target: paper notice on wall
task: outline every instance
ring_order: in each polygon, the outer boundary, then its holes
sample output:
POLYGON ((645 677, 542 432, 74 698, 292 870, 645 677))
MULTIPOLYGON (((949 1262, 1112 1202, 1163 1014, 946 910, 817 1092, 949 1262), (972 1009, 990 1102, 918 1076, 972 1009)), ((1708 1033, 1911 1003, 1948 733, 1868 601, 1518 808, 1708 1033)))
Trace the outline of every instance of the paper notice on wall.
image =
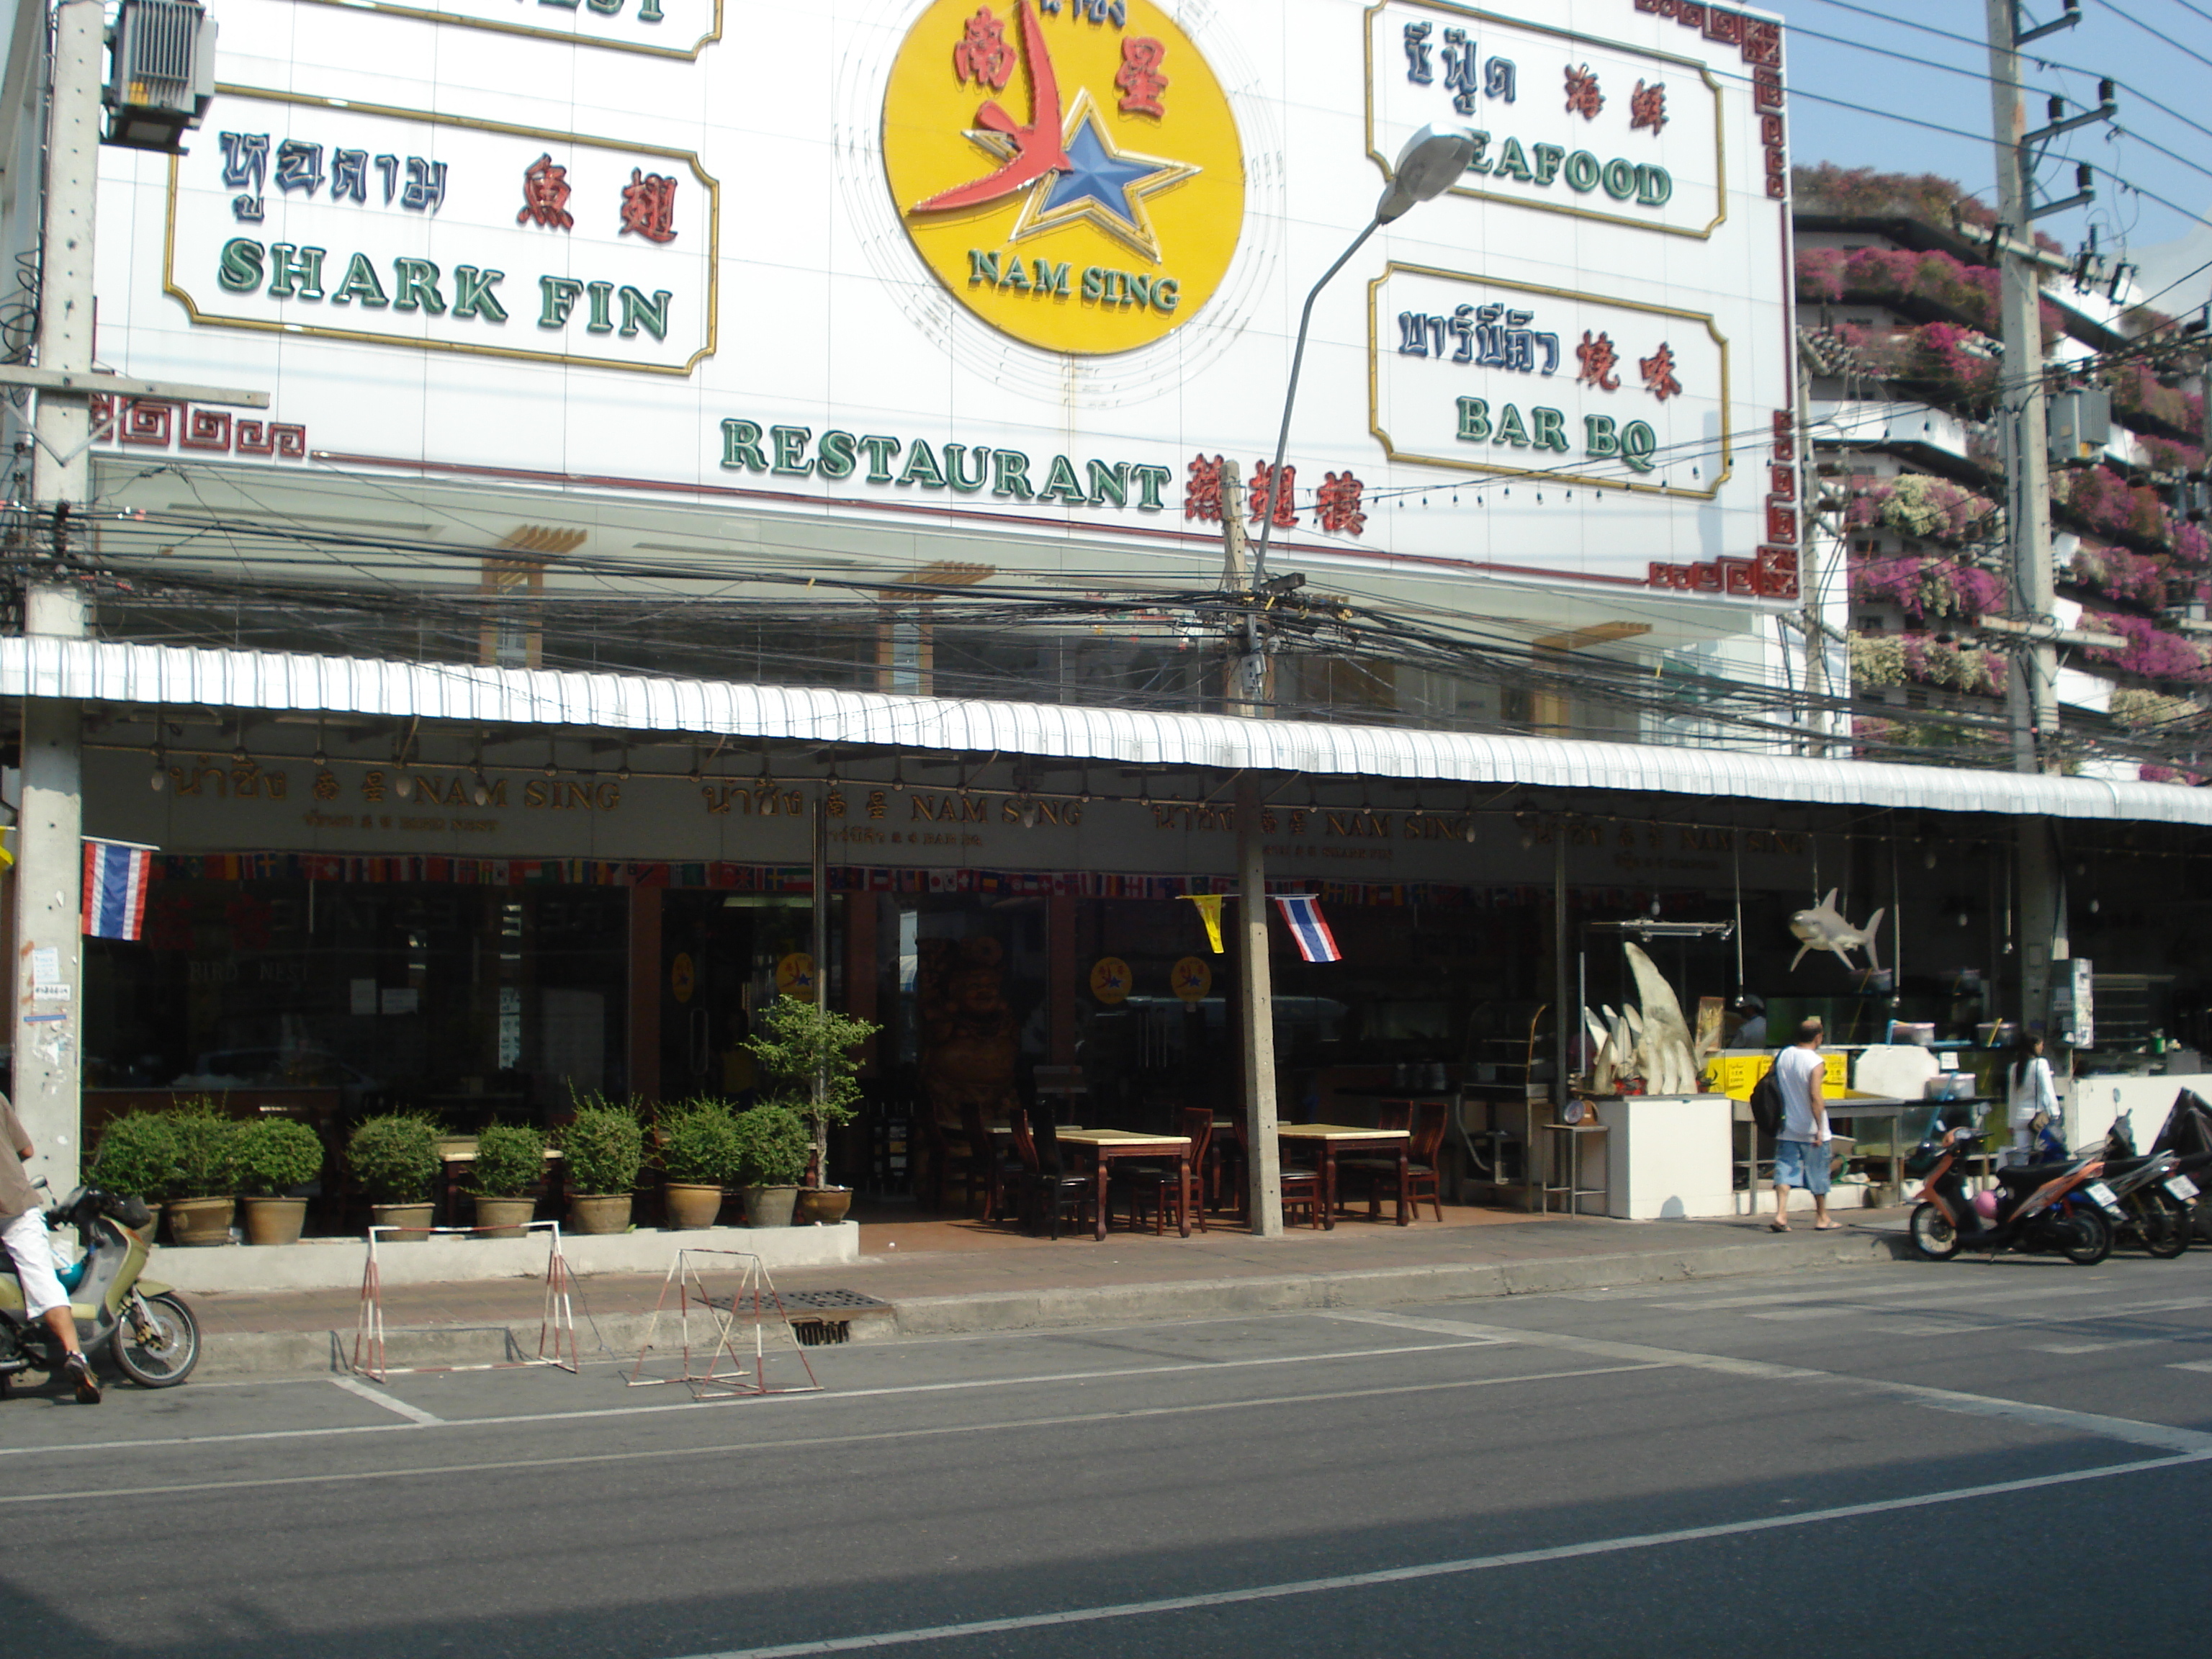
POLYGON ((34 982, 32 994, 33 1001, 69 1001, 73 1000, 73 988, 68 982, 57 981, 51 982, 34 982))
POLYGON ((51 984, 62 980, 59 950, 55 947, 36 947, 31 953, 31 967, 32 977, 35 984, 51 984))
POLYGON ((380 993, 380 1012, 385 1015, 409 1015, 416 1013, 418 1008, 418 993, 414 988, 385 988, 380 993))
POLYGON ((349 981, 349 1013, 357 1016, 373 1016, 378 1012, 378 988, 374 979, 355 979, 349 981))

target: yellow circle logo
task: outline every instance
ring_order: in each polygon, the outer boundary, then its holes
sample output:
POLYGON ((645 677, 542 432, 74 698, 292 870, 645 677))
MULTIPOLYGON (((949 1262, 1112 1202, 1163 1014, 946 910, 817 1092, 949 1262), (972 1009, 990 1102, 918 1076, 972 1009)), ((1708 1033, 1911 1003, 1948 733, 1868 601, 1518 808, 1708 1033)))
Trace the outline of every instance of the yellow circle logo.
POLYGON ((1096 355, 1125 351, 1158 340, 1200 311, 1222 283, 1237 246, 1243 212, 1243 154, 1233 116, 1220 83, 1191 41, 1152 0, 1014 0, 1011 8, 969 0, 933 0, 908 34, 894 65, 884 110, 884 155, 894 203, 920 255, 939 279, 978 317, 1012 337, 1055 353, 1096 355))
POLYGON ((1127 1000, 1133 987, 1133 976, 1126 961, 1112 957, 1104 957, 1096 962, 1090 975, 1090 987, 1093 995, 1100 1002, 1109 1005, 1118 1005, 1127 1000))

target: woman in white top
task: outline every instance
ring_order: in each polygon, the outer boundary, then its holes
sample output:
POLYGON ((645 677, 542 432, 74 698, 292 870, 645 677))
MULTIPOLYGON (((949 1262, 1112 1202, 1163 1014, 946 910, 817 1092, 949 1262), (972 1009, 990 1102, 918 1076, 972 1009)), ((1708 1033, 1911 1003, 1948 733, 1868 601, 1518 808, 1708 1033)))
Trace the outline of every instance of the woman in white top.
POLYGON ((2043 1056, 2043 1037, 2039 1034, 2023 1032, 2018 1040, 2008 1076, 2008 1122, 2013 1132, 2014 1163, 2031 1162, 2036 1137, 2035 1121, 2039 1113, 2054 1126, 2061 1117, 2051 1065, 2043 1056))

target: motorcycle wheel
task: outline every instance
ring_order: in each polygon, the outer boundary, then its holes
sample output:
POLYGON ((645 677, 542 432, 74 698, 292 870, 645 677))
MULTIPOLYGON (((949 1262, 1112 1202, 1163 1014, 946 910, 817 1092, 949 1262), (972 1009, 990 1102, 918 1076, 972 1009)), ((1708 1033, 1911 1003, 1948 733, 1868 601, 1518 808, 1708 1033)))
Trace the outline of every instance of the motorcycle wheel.
POLYGON ((2145 1194, 2148 1212, 2142 1217, 2138 1224, 2145 1250, 2153 1259, 2169 1260, 2181 1256, 2189 1248, 2193 1222, 2187 1207, 2162 1190, 2145 1194))
POLYGON ((200 1343, 197 1322, 187 1304, 173 1294, 163 1293, 150 1297, 134 1296, 112 1339, 112 1353, 118 1367, 135 1384, 151 1389, 170 1388, 185 1381, 197 1364, 200 1343), (143 1319, 143 1337, 137 1327, 143 1319))
POLYGON ((2101 1212, 2085 1208, 2064 1218, 2059 1224, 2063 1230, 2061 1251, 2070 1262, 2087 1267, 2100 1264, 2110 1255, 2115 1240, 2112 1225, 2101 1212))
POLYGON ((1923 1202, 1914 1208, 1910 1219, 1909 1232, 1912 1246, 1925 1259, 1936 1261, 1948 1261, 1957 1255, 1961 1246, 1957 1231, 1941 1210, 1931 1202, 1923 1202))

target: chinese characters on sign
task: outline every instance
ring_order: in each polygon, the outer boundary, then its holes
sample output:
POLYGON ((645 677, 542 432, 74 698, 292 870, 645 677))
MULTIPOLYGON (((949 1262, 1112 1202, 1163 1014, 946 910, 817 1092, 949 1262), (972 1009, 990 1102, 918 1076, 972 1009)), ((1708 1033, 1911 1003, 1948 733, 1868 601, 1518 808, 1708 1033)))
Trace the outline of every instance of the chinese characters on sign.
POLYGON ((1158 40, 1133 36, 1121 42, 1121 64, 1114 82, 1121 96, 1117 106, 1120 112, 1162 118, 1166 114, 1160 98, 1170 82, 1161 68, 1167 47, 1158 40))
POLYGON ((672 176, 644 173, 641 168, 632 168, 630 183, 623 188, 620 234, 635 234, 653 243, 663 244, 673 240, 677 234, 672 226, 677 180, 672 176))
MULTIPOLYGON (((1271 519, 1277 528, 1295 528, 1298 523, 1296 509, 1297 466, 1287 463, 1282 469, 1279 490, 1274 488, 1270 464, 1256 460, 1245 490, 1248 520, 1255 527, 1271 519)), ((1363 509, 1364 483, 1347 467, 1342 473, 1329 471, 1316 495, 1316 507, 1319 527, 1327 533, 1359 536, 1367 523, 1363 509)), ((1186 519, 1220 524, 1227 507, 1222 456, 1200 453, 1188 464, 1185 497, 1186 519)))
POLYGON ((572 229, 574 220, 565 206, 573 191, 566 181, 567 167, 554 164, 549 152, 544 153, 526 168, 524 177, 524 206, 516 216, 516 224, 533 222, 548 228, 572 229))

